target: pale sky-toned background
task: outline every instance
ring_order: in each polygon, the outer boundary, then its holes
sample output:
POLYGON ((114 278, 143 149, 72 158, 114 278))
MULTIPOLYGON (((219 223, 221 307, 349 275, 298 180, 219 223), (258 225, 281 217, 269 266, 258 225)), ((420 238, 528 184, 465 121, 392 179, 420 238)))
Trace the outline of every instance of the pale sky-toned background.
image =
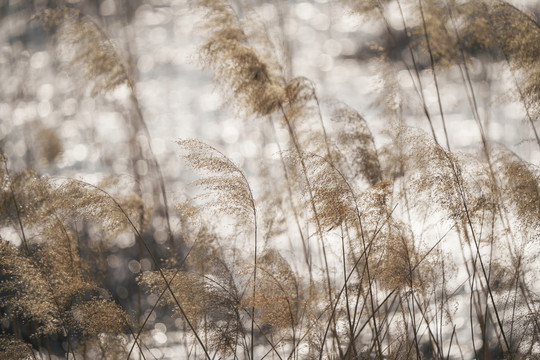
MULTIPOLYGON (((30 166, 41 173, 59 177, 81 177, 93 182, 107 174, 130 178, 132 165, 143 177, 150 169, 144 160, 131 165, 128 151, 129 137, 126 128, 131 104, 127 87, 121 87, 108 94, 91 97, 83 79, 62 61, 62 53, 30 18, 34 12, 21 0, 5 0, 0 25, 0 145, 8 158, 10 167, 16 171, 30 166), (39 156, 44 129, 54 130, 64 149, 54 162, 48 163, 39 156)), ((263 119, 242 119, 228 110, 209 73, 201 69, 197 61, 197 47, 201 40, 195 30, 198 20, 184 0, 146 0, 136 7, 130 20, 125 18, 121 0, 105 0, 95 5, 83 5, 83 1, 70 0, 71 5, 80 7, 107 30, 120 51, 134 67, 138 99, 151 136, 152 148, 161 165, 172 198, 181 198, 187 190, 185 183, 192 179, 179 158, 175 141, 180 138, 197 138, 216 146, 250 174, 250 166, 257 165, 258 157, 275 158, 278 148, 271 136, 266 137, 261 130, 263 119)), ((312 80, 322 102, 334 98, 343 101, 364 115, 379 147, 389 140, 384 133, 388 126, 377 102, 381 89, 381 67, 377 61, 361 58, 385 31, 380 20, 361 18, 339 3, 320 0, 311 2, 253 3, 249 6, 273 33, 285 35, 292 76, 304 76, 312 80)), ((523 106, 508 97, 514 81, 504 63, 476 63, 471 66, 481 116, 493 141, 501 142, 535 165, 540 165, 540 155, 524 116, 523 106)), ((441 94, 453 150, 478 152, 479 137, 458 72, 451 69, 441 76, 441 94)), ((440 124, 433 80, 429 71, 422 71, 427 103, 435 123, 440 124)), ((400 63, 396 62, 396 76, 405 93, 415 97, 409 75, 400 63)), ((408 125, 428 130, 427 123, 422 113, 405 112, 404 117, 408 125)), ((163 323, 156 323, 153 335, 157 345, 167 342, 163 323)), ((540 12, 539 2, 533 0, 519 3, 524 9, 540 12)), ((133 273, 151 265, 141 262, 123 264, 133 273)), ((121 268, 122 256, 110 255, 109 264, 112 268, 121 268)), ((389 10, 389 24, 400 30, 401 20, 389 10)), ((131 247, 134 241, 127 237, 118 239, 118 247, 131 247)), ((166 235, 157 232, 156 241, 165 241, 166 235)), ((36 10, 43 7, 46 1, 36 1, 36 10)), ((442 139, 442 128, 437 126, 437 133, 442 139)), ((158 229, 162 220, 158 218, 154 224, 158 229)), ((17 238, 12 236, 1 233, 4 238, 17 238)), ((157 300, 148 296, 148 303, 157 300)))

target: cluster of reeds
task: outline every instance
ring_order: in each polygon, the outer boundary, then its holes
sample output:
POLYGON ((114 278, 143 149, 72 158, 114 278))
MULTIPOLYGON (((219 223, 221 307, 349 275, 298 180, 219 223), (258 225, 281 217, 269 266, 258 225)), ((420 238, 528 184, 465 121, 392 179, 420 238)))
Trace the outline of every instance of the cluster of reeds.
MULTIPOLYGON (((319 99, 314 83, 303 77, 290 77, 277 48, 281 42, 253 26, 225 0, 198 0, 193 5, 202 15, 200 59, 237 115, 257 124, 279 148, 275 157, 257 159, 260 166, 248 173, 215 147, 198 140, 178 140, 182 159, 198 174, 196 196, 176 206, 181 220, 180 235, 171 231, 165 182, 150 145, 136 147, 133 157, 149 162, 152 189, 166 221, 162 222, 171 251, 157 255, 146 232, 152 213, 138 188, 128 192, 113 179, 97 186, 78 180, 48 178, 31 171, 12 173, 5 157, 0 171, 0 227, 19 241, 0 239, 0 306, 2 318, 0 358, 48 358, 59 350, 68 358, 151 358, 144 332, 151 315, 164 307, 184 325, 176 340, 183 348, 176 358, 305 359, 452 359, 456 358, 525 359, 540 357, 540 332, 537 285, 540 220, 540 176, 538 166, 491 139, 480 107, 472 69, 480 61, 502 63, 514 80, 515 98, 522 104, 532 143, 540 147, 536 128, 540 94, 540 28, 534 17, 506 2, 473 0, 462 2, 434 0, 348 1, 357 15, 377 18, 387 28, 388 50, 377 55, 383 74, 382 113, 377 121, 385 122, 384 145, 378 144, 364 117, 342 102, 319 99), (157 299, 146 316, 129 314, 104 286, 107 266, 102 250, 107 241, 131 233, 153 267, 138 274, 139 286, 157 299), (447 71, 456 73, 480 145, 472 152, 455 151, 442 93, 447 71), (389 8, 399 12, 404 39, 399 40, 388 19, 389 8), (397 67, 409 76, 412 90, 404 94, 396 80, 397 67), (416 113, 418 127, 427 124, 427 134, 406 122, 404 113, 416 113), (62 351, 51 345, 51 338, 65 340, 62 351), (397 61, 391 63, 389 55, 402 45, 397 61)), ((130 71, 102 28, 73 8, 57 8, 37 14, 34 19, 55 32, 60 42, 74 47, 71 68, 83 68, 95 95, 122 85, 129 87, 134 113, 133 127, 148 136, 130 71)), ((137 182, 144 185, 144 176, 134 172, 137 182)))

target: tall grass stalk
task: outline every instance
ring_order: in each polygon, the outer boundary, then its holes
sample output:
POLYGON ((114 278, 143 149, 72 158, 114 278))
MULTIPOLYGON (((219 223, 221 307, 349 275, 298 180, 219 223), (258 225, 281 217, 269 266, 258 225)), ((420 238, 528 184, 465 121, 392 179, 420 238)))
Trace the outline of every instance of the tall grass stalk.
MULTIPOLYGON (((295 73, 286 35, 284 19, 273 21, 255 13, 259 10, 223 0, 196 0, 188 8, 200 18, 198 61, 212 77, 233 115, 246 121, 257 135, 272 143, 278 154, 247 159, 240 167, 220 144, 190 139, 179 140, 175 149, 197 180, 186 187, 185 202, 173 199, 151 139, 135 76, 122 52, 102 25, 74 5, 40 10, 33 17, 68 55, 66 72, 83 74, 89 95, 97 99, 121 86, 128 92, 125 114, 133 184, 127 186, 118 179, 106 179, 98 184, 16 168, 7 160, 13 140, 1 141, 0 197, 0 358, 95 358, 112 359, 151 358, 156 343, 180 346, 186 358, 254 359, 528 359, 540 356, 540 333, 537 286, 540 177, 537 160, 518 150, 524 144, 540 145, 536 122, 540 112, 540 28, 534 16, 505 1, 389 0, 344 1, 361 24, 367 18, 381 22, 380 44, 368 52, 371 63, 379 65, 381 91, 376 103, 381 111, 366 118, 345 103, 324 98, 325 86, 295 73), (510 87, 524 112, 523 119, 528 132, 519 144, 500 144, 489 132, 502 120, 511 129, 522 128, 514 119, 493 119, 488 113, 499 111, 498 104, 481 101, 510 87), (133 288, 128 291, 109 277, 122 258, 127 261, 133 288), (462 147, 456 132, 455 118, 470 125, 479 143, 462 147), (490 71, 478 76, 479 68, 502 67, 513 84, 499 84, 490 71), (136 252, 120 246, 124 235, 136 240, 136 252), (136 169, 140 160, 149 165, 145 174, 136 169), (469 106, 452 106, 453 96, 469 106), (459 88, 461 93, 449 96, 448 87, 459 88), (382 132, 369 129, 378 121, 382 132), (150 294, 145 305, 142 290, 150 294)), ((59 156, 61 140, 50 129, 41 131, 51 142, 40 157, 52 166, 59 156)))

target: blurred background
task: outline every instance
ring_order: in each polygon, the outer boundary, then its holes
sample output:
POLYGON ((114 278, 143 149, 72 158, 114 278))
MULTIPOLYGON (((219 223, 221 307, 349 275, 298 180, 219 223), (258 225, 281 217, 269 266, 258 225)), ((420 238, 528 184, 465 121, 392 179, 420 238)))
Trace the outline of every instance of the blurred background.
MULTIPOLYGON (((111 174, 132 187, 139 187, 143 197, 154 209, 146 235, 159 256, 176 250, 181 258, 184 250, 179 232, 173 231, 173 237, 178 247, 171 250, 166 223, 168 211, 173 230, 181 227, 181 220, 174 210, 174 204, 184 199, 189 190, 185 185, 194 178, 183 167, 175 141, 181 138, 198 138, 217 147, 255 178, 260 157, 274 159, 279 148, 264 122, 257 119, 243 119, 229 110, 208 72, 202 70, 197 57, 197 47, 200 41, 197 25, 200 19, 187 0, 0 0, 0 148, 7 158, 10 171, 33 169, 38 173, 56 178, 79 178, 94 184, 111 174), (91 83, 76 64, 70 64, 70 45, 57 40, 55 29, 44 30, 37 18, 45 9, 65 6, 77 9, 103 29, 127 65, 136 89, 135 99, 126 84, 109 91, 93 94, 91 83), (154 158, 159 165, 169 201, 168 205, 163 203, 154 158)), ((385 133, 389 124, 381 120, 388 100, 382 97, 387 65, 380 60, 382 55, 393 64, 392 76, 405 94, 412 92, 412 83, 398 55, 406 50, 402 24, 396 9, 390 2, 386 16, 400 46, 388 47, 389 39, 383 22, 376 18, 362 18, 354 14, 345 4, 326 0, 308 1, 257 1, 243 2, 236 0, 231 3, 241 17, 248 15, 266 29, 279 48, 279 59, 283 66, 285 78, 304 76, 312 80, 322 103, 334 98, 343 101, 364 115, 379 147, 389 140, 385 133)), ((514 81, 504 64, 491 61, 478 61, 470 64, 481 116, 491 139, 504 144, 524 158, 540 166, 540 154, 536 148, 529 125, 524 120, 524 107, 510 96, 514 81)), ((141 293, 135 283, 136 274, 153 267, 129 235, 110 240, 107 251, 107 275, 104 280, 110 293, 136 317, 141 318, 158 299, 141 293)), ((476 151, 480 139, 457 71, 450 68, 443 76, 442 96, 454 150, 476 151)), ((166 317, 157 319, 154 313, 150 320, 156 346, 168 342, 167 331, 181 325, 166 317)), ((437 101, 428 62, 420 63, 428 105, 436 115, 437 101)), ((425 118, 411 108, 403 108, 403 117, 407 125, 427 129, 425 118)), ((531 0, 519 2, 519 7, 540 15, 540 2, 531 0)), ((2 237, 17 243, 18 238, 0 230, 2 237)))

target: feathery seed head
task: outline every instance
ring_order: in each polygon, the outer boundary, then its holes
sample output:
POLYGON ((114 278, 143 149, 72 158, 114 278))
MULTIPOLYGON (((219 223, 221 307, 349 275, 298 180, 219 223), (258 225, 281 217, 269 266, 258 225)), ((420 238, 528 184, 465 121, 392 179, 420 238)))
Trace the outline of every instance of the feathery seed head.
POLYGON ((228 94, 226 100, 232 103, 233 107, 238 113, 248 115, 267 115, 277 110, 284 99, 284 93, 283 88, 279 81, 279 77, 271 73, 268 65, 253 47, 249 44, 249 40, 240 26, 240 22, 233 10, 227 2, 222 0, 213 0, 211 1, 202 1, 198 3, 206 12, 204 27, 207 36, 204 43, 200 48, 200 56, 202 64, 214 73, 215 80, 220 86, 224 94, 228 94))
POLYGON ((63 7, 55 9, 46 9, 33 17, 40 22, 46 30, 54 30, 61 49, 63 49, 69 66, 74 74, 83 73, 87 81, 93 84, 91 91, 92 96, 105 92, 111 91, 121 85, 126 84, 132 88, 134 86, 129 76, 128 65, 122 57, 116 47, 103 29, 76 9, 63 7))

